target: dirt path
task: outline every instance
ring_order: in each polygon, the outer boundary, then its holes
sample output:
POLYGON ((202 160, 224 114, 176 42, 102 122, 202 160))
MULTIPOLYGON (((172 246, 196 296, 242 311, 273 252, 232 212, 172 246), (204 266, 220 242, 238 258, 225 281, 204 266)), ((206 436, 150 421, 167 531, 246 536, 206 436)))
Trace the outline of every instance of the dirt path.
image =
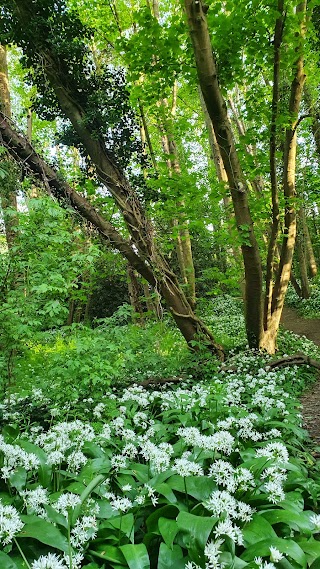
MULTIPOLYGON (((302 411, 304 426, 309 431, 310 435, 317 445, 320 446, 320 380, 315 385, 302 396, 301 400, 303 407, 302 411)), ((289 308, 285 308, 283 312, 282 321, 282 325, 287 329, 292 331, 297 334, 305 336, 319 346, 320 346, 320 319, 305 319, 298 315, 294 309, 289 308)))

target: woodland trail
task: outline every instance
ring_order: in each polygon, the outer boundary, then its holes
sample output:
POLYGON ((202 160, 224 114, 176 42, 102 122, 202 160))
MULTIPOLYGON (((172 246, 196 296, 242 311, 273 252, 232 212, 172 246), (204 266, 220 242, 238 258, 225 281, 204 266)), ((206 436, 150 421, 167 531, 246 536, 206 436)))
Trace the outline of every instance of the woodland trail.
MULTIPOLYGON (((311 437, 317 446, 320 446, 320 379, 301 397, 303 420, 304 427, 308 430, 311 437)), ((320 319, 307 319, 300 316, 295 309, 285 307, 283 313, 282 320, 281 322, 284 328, 292 331, 297 334, 305 336, 320 347, 320 319)))

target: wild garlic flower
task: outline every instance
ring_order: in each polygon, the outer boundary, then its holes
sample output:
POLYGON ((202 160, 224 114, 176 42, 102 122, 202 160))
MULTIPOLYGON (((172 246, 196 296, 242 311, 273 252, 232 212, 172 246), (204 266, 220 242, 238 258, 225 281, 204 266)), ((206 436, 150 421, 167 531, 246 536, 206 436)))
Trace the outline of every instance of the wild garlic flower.
POLYGON ((236 483, 234 475, 235 471, 233 467, 229 462, 222 460, 217 460, 211 464, 208 474, 208 476, 213 478, 218 485, 226 487, 229 492, 234 492, 236 488, 236 483))
POLYGON ((193 461, 191 461, 185 458, 181 458, 179 459, 175 459, 175 460, 172 466, 172 470, 176 472, 182 476, 185 477, 193 475, 199 476, 203 476, 204 472, 203 473, 203 468, 197 463, 193 461))
POLYGON ((18 511, 14 507, 10 505, 3 505, 0 501, 0 541, 2 545, 6 545, 10 543, 16 534, 20 532, 24 526, 24 524, 20 518, 18 511))
POLYGON ((311 516, 310 517, 310 522, 315 526, 315 530, 313 530, 317 533, 320 532, 320 514, 315 514, 311 516))
POLYGON ((97 519, 93 516, 83 516, 82 518, 78 518, 71 532, 71 536, 70 540, 73 547, 78 548, 84 545, 88 540, 96 538, 97 528, 97 519))
POLYGON ((268 459, 276 461, 276 462, 285 463, 289 461, 289 455, 288 451, 286 447, 283 443, 279 442, 274 442, 267 444, 264 448, 257 449, 256 454, 257 457, 265 457, 268 459))
POLYGON ((125 497, 115 497, 114 499, 110 500, 110 503, 113 510, 116 511, 126 512, 131 509, 133 505, 132 501, 125 497))
POLYGON ((68 512, 75 508, 82 503, 79 496, 73 493, 64 493, 59 497, 57 501, 52 504, 52 507, 60 513, 61 513, 66 517, 68 517, 68 512))
POLYGON ((219 539, 216 541, 211 541, 207 543, 204 549, 204 555, 208 558, 208 562, 206 565, 207 569, 219 569, 224 565, 220 563, 219 558, 221 552, 220 548, 224 541, 224 540, 219 539))
POLYGON ((207 436, 203 435, 200 442, 199 447, 209 451, 219 451, 229 456, 233 450, 235 439, 228 431, 219 431, 211 435, 207 436))
POLYGON ((237 501, 229 492, 216 490, 211 495, 203 504, 208 510, 212 512, 213 516, 220 517, 223 513, 230 517, 234 517, 236 513, 237 501))
POLYGON ((111 429, 109 425, 108 424, 104 424, 102 430, 101 434, 98 436, 106 440, 110 440, 111 436, 111 429))
POLYGON ((122 455, 114 455, 111 459, 111 464, 112 468, 116 471, 120 470, 122 468, 126 468, 127 462, 127 457, 122 455))
POLYGON ((188 561, 185 565, 185 569, 202 569, 201 566, 200 566, 195 563, 191 561, 188 561))
POLYGON ((270 481, 264 484, 264 486, 266 491, 268 495, 267 497, 268 501, 272 502, 272 503, 276 504, 284 500, 285 498, 285 494, 281 484, 278 483, 273 481, 270 481))
POLYGON ((88 458, 84 455, 82 451, 78 450, 75 450, 68 455, 66 461, 70 470, 74 472, 78 472, 81 468, 84 465, 88 462, 88 458))
POLYGON ((68 569, 68 567, 65 563, 63 559, 55 554, 49 553, 48 555, 44 556, 40 556, 38 560, 33 561, 31 565, 31 569, 68 569))
POLYGON ((33 453, 29 453, 24 450, 18 445, 13 445, 5 443, 4 438, 0 435, 0 450, 3 454, 3 466, 1 469, 2 476, 1 477, 5 480, 9 478, 13 473, 17 467, 21 466, 28 471, 36 469, 40 466, 40 462, 37 456, 33 453))
POLYGON ((270 546, 270 559, 273 563, 277 563, 284 558, 284 555, 276 548, 272 546, 270 546))
POLYGON ((37 514, 43 514, 43 507, 41 506, 48 504, 49 502, 48 490, 39 485, 36 489, 32 490, 25 490, 20 493, 26 505, 27 509, 37 514))
POLYGON ((226 519, 221 521, 216 525, 214 529, 214 533, 216 537, 224 536, 225 535, 231 538, 235 543, 239 545, 243 545, 243 536, 241 531, 239 527, 232 523, 230 519, 226 519))
POLYGON ((151 442, 152 441, 147 441, 141 448, 140 452, 144 459, 149 462, 152 469, 157 473, 163 472, 169 469, 170 465, 170 457, 173 453, 173 446, 167 443, 162 443, 158 446, 151 442))

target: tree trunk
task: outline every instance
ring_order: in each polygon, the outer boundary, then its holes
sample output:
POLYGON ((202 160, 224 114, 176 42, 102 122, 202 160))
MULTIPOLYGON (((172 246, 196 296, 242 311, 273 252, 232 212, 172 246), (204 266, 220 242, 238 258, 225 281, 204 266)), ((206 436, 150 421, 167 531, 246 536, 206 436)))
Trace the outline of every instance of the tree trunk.
POLYGON ((302 16, 300 20, 300 44, 296 51, 300 54, 295 65, 295 74, 291 85, 291 89, 289 105, 289 115, 291 118, 291 125, 286 130, 284 153, 283 183, 285 203, 285 210, 284 233, 280 256, 279 267, 272 295, 271 313, 262 346, 267 349, 270 353, 274 353, 276 346, 276 340, 284 303, 286 292, 290 278, 291 268, 296 237, 296 190, 295 185, 296 163, 298 114, 301 102, 304 83, 306 77, 304 72, 302 48, 302 43, 305 33, 305 24, 306 2, 305 0, 297 6, 296 13, 302 16))
MULTIPOLYGON (((7 245, 10 253, 14 245, 16 234, 16 230, 18 223, 18 218, 16 214, 17 208, 16 188, 17 184, 18 174, 17 168, 14 162, 9 157, 4 156, 1 160, 6 172, 6 177, 2 180, 1 185, 0 198, 4 221, 7 245)), ((5 115, 10 119, 11 115, 10 92, 9 88, 8 73, 6 47, 0 44, 0 108, 5 115)))
MULTIPOLYGON (((188 225, 188 221, 184 219, 183 211, 185 206, 182 199, 177 202, 177 217, 172 220, 172 225, 177 228, 176 245, 177 256, 183 284, 185 285, 186 295, 191 307, 194 308, 196 302, 195 279, 195 271, 194 267, 190 235, 188 225)), ((165 101, 161 101, 161 105, 163 110, 163 119, 160 128, 162 132, 162 145, 164 153, 171 157, 167 159, 169 177, 173 174, 180 176, 181 170, 175 141, 172 132, 172 126, 166 114, 167 105, 165 101)), ((175 99, 175 92, 172 97, 175 99)), ((173 107, 176 105, 173 102, 173 107)))
MULTIPOLYGON (((163 297, 179 329, 190 346, 199 338, 208 345, 209 349, 218 357, 223 358, 223 349, 217 343, 208 329, 194 313, 179 285, 177 277, 171 270, 158 248, 154 236, 155 231, 145 212, 136 192, 130 185, 123 171, 107 148, 103 139, 90 129, 91 122, 88 121, 72 76, 64 65, 62 59, 55 54, 50 43, 41 37, 41 43, 35 34, 30 40, 32 47, 39 56, 42 69, 51 85, 63 113, 71 122, 85 152, 95 166, 97 175, 101 182, 110 192, 122 215, 133 243, 134 247, 117 232, 110 222, 106 220, 80 195, 68 187, 68 198, 74 200, 75 206, 85 217, 93 222, 102 235, 112 242, 134 267, 163 297)), ((42 168, 43 163, 30 147, 25 139, 18 142, 16 132, 15 139, 20 151, 35 168, 44 180, 47 188, 54 186, 58 193, 62 190, 55 173, 52 180, 45 172, 39 172, 39 164, 42 168), (26 147, 31 151, 31 156, 26 155, 26 147)), ((37 6, 26 0, 15 0, 15 12, 22 26, 27 26, 29 21, 36 17, 37 6)), ((3 139, 8 132, 9 125, 3 119, 0 125, 3 139)), ((8 137, 5 142, 12 152, 17 150, 8 137)))
POLYGON ((227 176, 235 213, 236 222, 241 241, 241 248, 244 261, 246 284, 246 327, 248 340, 250 347, 259 348, 263 335, 262 286, 262 270, 259 250, 253 228, 253 224, 247 197, 247 186, 242 173, 240 164, 235 147, 233 134, 227 112, 226 104, 222 95, 220 88, 205 14, 206 10, 202 0, 185 0, 185 6, 188 19, 189 30, 193 45, 199 82, 207 109, 213 126, 227 176))
MULTIPOLYGON (((18 134, 7 121, 4 115, 0 111, 0 124, 1 142, 15 158, 20 160, 24 168, 28 168, 39 177, 48 191, 62 202, 67 202, 96 228, 104 239, 121 253, 130 263, 151 285, 157 293, 162 295, 179 329, 188 343, 194 349, 198 348, 194 343, 198 339, 206 344, 209 350, 222 360, 224 356, 223 349, 215 340, 210 331, 199 318, 195 315, 179 285, 176 275, 171 271, 165 260, 157 249, 153 241, 149 242, 153 247, 150 254, 142 255, 133 239, 134 246, 117 231, 109 221, 105 219, 91 204, 63 180, 35 151, 25 138, 18 134)), ((151 240, 152 231, 145 239, 151 240)))
POLYGON ((308 299, 310 296, 310 290, 308 277, 307 264, 307 258, 306 237, 304 229, 303 220, 303 213, 304 215, 303 207, 301 207, 298 214, 298 224, 297 247, 297 253, 299 261, 299 268, 301 284, 301 291, 303 299, 308 299))
POLYGON ((140 296, 141 298, 141 292, 139 282, 136 275, 133 267, 129 263, 127 266, 128 288, 130 303, 134 313, 132 318, 135 320, 143 321, 143 310, 141 301, 140 296))

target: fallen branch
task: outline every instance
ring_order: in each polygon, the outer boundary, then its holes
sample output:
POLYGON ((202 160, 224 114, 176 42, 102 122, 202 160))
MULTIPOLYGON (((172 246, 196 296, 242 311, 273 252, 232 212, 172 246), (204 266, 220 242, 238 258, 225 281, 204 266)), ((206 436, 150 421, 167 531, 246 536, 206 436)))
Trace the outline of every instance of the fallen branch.
POLYGON ((296 354, 296 355, 284 357, 268 364, 265 368, 271 369, 288 366, 295 365, 308 365, 317 369, 320 369, 320 362, 309 357, 301 354, 296 354))

